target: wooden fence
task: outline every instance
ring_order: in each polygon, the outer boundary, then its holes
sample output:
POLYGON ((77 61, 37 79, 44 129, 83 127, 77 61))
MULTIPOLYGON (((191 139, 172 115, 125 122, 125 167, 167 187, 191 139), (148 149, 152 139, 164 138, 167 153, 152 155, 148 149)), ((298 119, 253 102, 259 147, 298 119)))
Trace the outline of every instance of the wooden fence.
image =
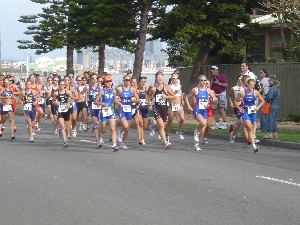
MULTIPOLYGON (((300 63, 286 63, 268 64, 262 63, 260 64, 253 64, 249 67, 260 80, 259 73, 260 69, 264 68, 268 71, 269 75, 276 75, 276 79, 280 81, 281 103, 280 116, 291 114, 295 114, 300 115, 300 63)), ((222 65, 218 65, 219 69, 219 73, 226 74, 228 81, 228 87, 227 91, 236 84, 236 78, 241 72, 239 64, 226 64, 222 65)), ((191 66, 186 68, 181 68, 181 74, 180 79, 183 85, 183 89, 186 93, 192 88, 188 86, 190 76, 192 72, 191 66)), ((211 77, 210 66, 206 66, 204 70, 205 72, 204 74, 209 78, 211 77)), ((232 114, 232 110, 228 108, 227 112, 232 114)), ((198 83, 195 81, 195 87, 198 83)))

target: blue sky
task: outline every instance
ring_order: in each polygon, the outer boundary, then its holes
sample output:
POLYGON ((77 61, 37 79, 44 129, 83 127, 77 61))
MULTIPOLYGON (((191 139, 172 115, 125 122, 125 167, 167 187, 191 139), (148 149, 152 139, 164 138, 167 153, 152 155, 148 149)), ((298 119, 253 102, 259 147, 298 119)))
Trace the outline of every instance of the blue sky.
MULTIPOLYGON (((22 50, 17 48, 18 44, 16 41, 20 39, 27 39, 30 37, 23 34, 28 24, 24 24, 17 21, 21 15, 30 15, 35 14, 41 12, 43 5, 31 2, 30 0, 0 0, 0 19, 1 41, 1 56, 2 60, 26 60, 26 53, 29 52, 31 53, 34 59, 40 56, 34 56, 34 50, 22 50)), ((46 56, 53 57, 65 56, 65 52, 63 50, 59 50, 52 53, 46 54, 46 56)))

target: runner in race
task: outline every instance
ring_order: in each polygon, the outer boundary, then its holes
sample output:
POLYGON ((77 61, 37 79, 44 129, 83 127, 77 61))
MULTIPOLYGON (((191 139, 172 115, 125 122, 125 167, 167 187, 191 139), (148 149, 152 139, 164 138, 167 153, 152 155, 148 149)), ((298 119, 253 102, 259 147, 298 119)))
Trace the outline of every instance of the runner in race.
POLYGON ((23 104, 23 108, 24 114, 27 124, 27 130, 30 138, 30 142, 34 142, 33 134, 33 130, 35 125, 36 119, 36 106, 39 98, 38 93, 31 88, 31 81, 27 80, 25 83, 25 89, 21 91, 21 97, 23 104))
POLYGON ((127 150, 128 148, 125 144, 125 142, 128 136, 130 125, 131 127, 132 119, 132 109, 131 104, 134 102, 139 103, 139 98, 137 94, 136 88, 130 86, 131 79, 129 75, 125 75, 123 80, 124 84, 122 86, 118 86, 116 89, 116 97, 119 101, 116 103, 120 105, 119 106, 118 113, 120 121, 122 131, 123 135, 119 138, 122 138, 120 148, 124 150, 127 150))
MULTIPOLYGON (((112 142, 112 146, 113 152, 119 151, 119 147, 117 145, 116 124, 116 120, 115 113, 113 106, 113 103, 116 101, 115 96, 115 91, 112 87, 112 79, 111 75, 107 74, 107 75, 103 77, 104 88, 100 90, 100 91, 94 102, 96 105, 100 105, 103 107, 102 108, 99 114, 99 119, 101 123, 101 132, 103 135, 106 131, 107 122, 110 128, 110 134, 112 142)), ((102 144, 101 142, 99 146, 98 144, 98 148, 102 148, 102 144)))
POLYGON ((166 150, 171 148, 172 144, 167 140, 165 130, 165 122, 167 122, 168 118, 168 109, 167 100, 174 99, 174 94, 170 89, 168 85, 164 83, 163 76, 162 72, 155 75, 157 76, 156 77, 155 84, 150 86, 147 92, 152 100, 150 104, 149 109, 153 107, 154 118, 155 118, 157 124, 157 128, 164 146, 166 150))
POLYGON ((186 96, 186 101, 188 108, 188 110, 192 111, 195 118, 197 120, 198 124, 197 128, 194 133, 194 142, 195 140, 194 149, 196 151, 201 151, 201 149, 199 145, 199 141, 203 139, 204 131, 205 128, 207 123, 207 107, 210 96, 211 96, 212 100, 212 102, 217 103, 218 101, 213 91, 210 89, 206 87, 207 79, 205 75, 200 75, 198 78, 198 85, 192 89, 190 93, 186 96), (189 100, 190 97, 195 97, 195 101, 194 110, 191 106, 189 100))
POLYGON ((179 126, 177 130, 176 129, 176 134, 179 139, 184 139, 183 133, 182 129, 185 121, 184 112, 183 108, 184 102, 181 86, 177 81, 178 75, 174 72, 171 76, 171 84, 169 84, 170 91, 171 90, 174 94, 174 99, 170 99, 170 106, 168 112, 168 121, 166 125, 166 131, 167 139, 169 139, 169 134, 171 126, 173 122, 174 117, 176 114, 179 119, 179 126))
POLYGON ((1 106, 1 111, 0 130, 0 138, 2 135, 2 125, 6 122, 7 118, 8 117, 10 125, 11 136, 10 139, 13 140, 15 139, 14 133, 15 128, 14 123, 14 111, 13 104, 15 100, 14 94, 10 87, 10 83, 9 78, 5 78, 3 81, 2 87, 0 90, 0 99, 2 103, 1 106))
POLYGON ((80 118, 79 130, 82 131, 82 130, 87 131, 87 118, 88 114, 87 99, 87 93, 85 93, 82 95, 80 94, 86 85, 86 79, 80 76, 77 76, 76 79, 76 91, 77 89, 79 99, 76 104, 77 104, 77 118, 80 118), (80 114, 81 112, 81 117, 79 116, 80 114), (85 84, 84 82, 85 80, 85 84))
POLYGON ((63 148, 67 148, 69 145, 67 141, 67 133, 68 125, 70 118, 70 111, 69 109, 72 105, 73 101, 72 97, 72 93, 68 90, 67 91, 65 87, 65 83, 64 79, 59 81, 59 86, 58 90, 55 91, 53 95, 53 104, 57 107, 57 111, 58 123, 60 126, 58 133, 59 138, 60 140, 61 136, 64 142, 63 148))

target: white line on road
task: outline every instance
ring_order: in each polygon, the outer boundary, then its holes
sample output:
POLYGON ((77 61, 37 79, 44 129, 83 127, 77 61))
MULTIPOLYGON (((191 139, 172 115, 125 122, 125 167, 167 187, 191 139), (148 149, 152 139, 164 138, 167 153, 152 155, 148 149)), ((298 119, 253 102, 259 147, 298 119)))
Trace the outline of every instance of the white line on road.
POLYGON ((82 142, 92 143, 96 144, 96 142, 87 140, 79 140, 82 142))
POLYGON ((298 187, 300 187, 300 184, 291 182, 289 181, 282 180, 274 178, 262 176, 256 176, 256 178, 264 179, 272 181, 286 184, 298 187))

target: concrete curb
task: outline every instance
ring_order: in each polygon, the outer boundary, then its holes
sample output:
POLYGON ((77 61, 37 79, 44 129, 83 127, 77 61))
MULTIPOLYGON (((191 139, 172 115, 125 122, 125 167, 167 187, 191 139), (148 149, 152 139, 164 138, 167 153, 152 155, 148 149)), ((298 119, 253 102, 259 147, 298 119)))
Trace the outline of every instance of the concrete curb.
MULTIPOLYGON (((259 142, 258 145, 265 146, 282 148, 294 150, 300 150, 300 143, 289 142, 274 140, 262 139, 258 139, 260 140, 260 144, 259 142)), ((209 138, 223 140, 225 140, 229 142, 229 133, 228 135, 216 133, 209 133, 209 138)), ((245 143, 245 138, 240 136, 239 136, 235 138, 235 140, 236 142, 245 143)), ((194 131, 185 131, 185 134, 190 135, 194 135, 193 132, 194 131)))

